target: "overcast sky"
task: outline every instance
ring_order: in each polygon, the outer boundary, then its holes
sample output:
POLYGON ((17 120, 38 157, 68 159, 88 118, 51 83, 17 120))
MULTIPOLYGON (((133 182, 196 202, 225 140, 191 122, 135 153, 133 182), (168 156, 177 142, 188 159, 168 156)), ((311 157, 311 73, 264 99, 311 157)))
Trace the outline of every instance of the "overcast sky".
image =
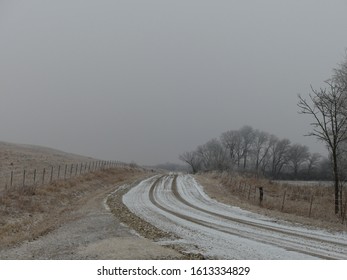
POLYGON ((297 114, 297 94, 309 94, 311 85, 318 87, 332 75, 332 69, 344 60, 347 46, 347 0, 264 0, 258 1, 208 0, 123 0, 60 0, 0 1, 0 141, 41 145, 108 160, 134 161, 140 164, 153 164, 178 161, 179 154, 191 150, 226 131, 247 125, 308 146, 312 152, 324 151, 324 146, 313 138, 303 136, 309 129, 310 117, 297 114))

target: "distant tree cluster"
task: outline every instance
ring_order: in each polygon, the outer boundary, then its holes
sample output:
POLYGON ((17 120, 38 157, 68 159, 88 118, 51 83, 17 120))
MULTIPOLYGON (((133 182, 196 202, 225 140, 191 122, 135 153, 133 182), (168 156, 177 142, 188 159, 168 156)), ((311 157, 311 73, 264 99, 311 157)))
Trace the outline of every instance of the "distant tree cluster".
POLYGON ((287 139, 280 139, 276 136, 263 131, 255 129, 250 126, 244 126, 238 130, 232 130, 222 133, 219 139, 215 138, 202 145, 198 146, 196 150, 181 154, 179 158, 190 166, 192 172, 219 170, 217 171, 227 171, 251 172, 260 175, 267 176, 274 178, 307 179, 329 177, 329 173, 320 171, 325 163, 321 156, 316 153, 310 154, 308 146, 292 143, 287 139))
POLYGON ((153 166, 152 167, 152 168, 157 169, 169 171, 178 172, 187 172, 188 170, 187 166, 174 163, 169 162, 165 162, 167 163, 160 164, 153 166))
POLYGON ((292 143, 287 139, 280 139, 274 135, 245 126, 238 130, 232 130, 222 133, 219 139, 213 139, 193 151, 183 153, 179 158, 190 166, 192 172, 219 170, 220 171, 231 170, 249 172, 277 179, 310 179, 329 180, 333 179, 335 199, 334 198, 335 213, 345 217, 347 210, 347 194, 344 194, 344 183, 347 178, 347 54, 345 60, 334 69, 332 77, 325 81, 326 87, 316 89, 311 86, 311 92, 308 99, 298 95, 298 106, 301 114, 310 115, 312 119, 311 130, 307 135, 316 137, 325 144, 329 153, 329 158, 325 159, 316 153, 310 153, 308 147, 300 144, 292 143))

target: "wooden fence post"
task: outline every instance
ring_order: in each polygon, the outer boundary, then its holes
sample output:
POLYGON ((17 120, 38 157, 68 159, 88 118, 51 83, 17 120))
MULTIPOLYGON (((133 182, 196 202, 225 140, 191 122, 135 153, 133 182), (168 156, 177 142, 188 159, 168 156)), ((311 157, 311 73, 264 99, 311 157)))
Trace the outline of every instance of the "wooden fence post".
POLYGON ((311 216, 312 209, 313 199, 313 195, 312 193, 310 200, 309 216, 310 218, 311 216))
POLYGON ((13 171, 11 171, 10 182, 10 186, 12 189, 13 183, 13 171))
POLYGON ((74 164, 71 164, 70 173, 70 179, 72 177, 73 165, 74 164))
POLYGON ((58 173, 57 177, 59 178, 57 178, 59 181, 60 176, 60 172, 61 168, 59 164, 58 169, 58 173))
POLYGON ((33 176, 33 183, 35 186, 36 180, 36 174, 37 170, 35 168, 33 176))
POLYGON ((50 183, 52 183, 53 179, 53 166, 51 166, 51 172, 50 179, 50 183))
POLYGON ((283 196, 281 210, 282 213, 284 209, 285 200, 286 196, 286 191, 285 189, 283 196))
POLYGON ((262 205, 264 193, 263 191, 263 187, 259 187, 259 195, 260 193, 259 198, 259 204, 262 205))
POLYGON ((64 178, 65 181, 66 178, 67 168, 67 164, 65 164, 64 178))
POLYGON ((25 186, 25 179, 26 175, 26 171, 24 168, 23 175, 23 189, 25 186))
POLYGON ((43 171, 42 180, 42 186, 44 184, 45 178, 45 171, 46 171, 44 167, 43 171))

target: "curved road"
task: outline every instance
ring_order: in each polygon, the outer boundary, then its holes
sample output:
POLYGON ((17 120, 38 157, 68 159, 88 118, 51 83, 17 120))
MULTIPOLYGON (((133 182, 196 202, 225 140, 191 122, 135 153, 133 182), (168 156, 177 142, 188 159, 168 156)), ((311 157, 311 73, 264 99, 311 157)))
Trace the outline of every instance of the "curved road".
POLYGON ((347 259, 347 234, 333 234, 325 231, 308 229, 304 227, 290 224, 283 221, 279 221, 234 207, 219 203, 207 196, 204 192, 202 186, 198 184, 192 176, 186 175, 164 175, 153 177, 143 181, 132 189, 123 197, 123 201, 132 212, 162 230, 173 233, 177 236, 177 240, 163 240, 159 242, 165 245, 176 244, 185 251, 203 254, 206 258, 221 259, 347 259))

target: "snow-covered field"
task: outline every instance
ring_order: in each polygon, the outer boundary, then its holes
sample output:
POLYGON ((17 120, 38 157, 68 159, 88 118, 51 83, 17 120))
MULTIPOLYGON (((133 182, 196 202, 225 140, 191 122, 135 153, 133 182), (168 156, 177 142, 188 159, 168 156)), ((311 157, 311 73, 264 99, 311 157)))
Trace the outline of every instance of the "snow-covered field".
POLYGON ((304 181, 280 180, 276 180, 273 182, 278 183, 284 185, 302 186, 325 187, 331 187, 335 184, 334 183, 333 181, 304 181))
POLYGON ((132 212, 162 230, 174 233, 178 238, 174 240, 161 240, 160 243, 165 245, 176 244, 186 252, 201 253, 207 258, 220 259, 347 259, 347 234, 337 233, 333 234, 319 229, 309 229, 299 225, 293 225, 284 221, 274 220, 264 216, 220 203, 208 197, 204 192, 202 186, 198 184, 192 176, 186 175, 166 175, 164 176, 155 176, 143 181, 133 188, 123 197, 123 201, 132 212))

